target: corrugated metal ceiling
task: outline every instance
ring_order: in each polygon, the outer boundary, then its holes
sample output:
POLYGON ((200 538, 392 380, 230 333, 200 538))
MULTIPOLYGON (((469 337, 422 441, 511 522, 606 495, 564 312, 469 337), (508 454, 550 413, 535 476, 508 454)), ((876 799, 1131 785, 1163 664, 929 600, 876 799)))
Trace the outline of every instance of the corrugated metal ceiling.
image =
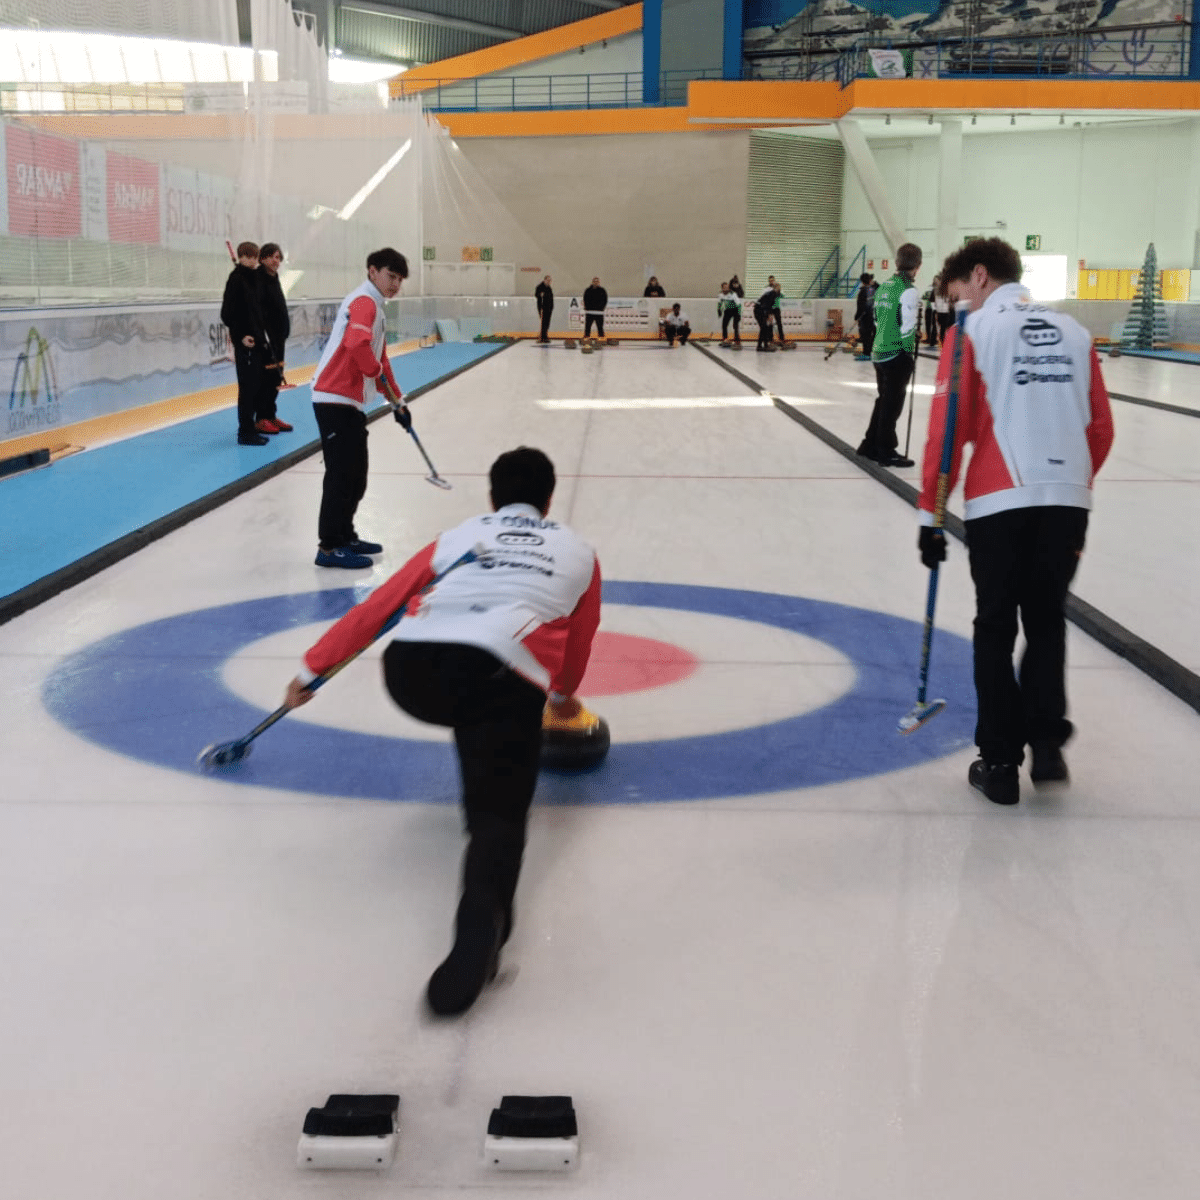
POLYGON ((331 23, 329 43, 348 57, 393 60, 406 64, 426 64, 478 50, 518 37, 541 32, 622 7, 637 0, 293 0, 294 8, 314 13, 323 31, 331 23))

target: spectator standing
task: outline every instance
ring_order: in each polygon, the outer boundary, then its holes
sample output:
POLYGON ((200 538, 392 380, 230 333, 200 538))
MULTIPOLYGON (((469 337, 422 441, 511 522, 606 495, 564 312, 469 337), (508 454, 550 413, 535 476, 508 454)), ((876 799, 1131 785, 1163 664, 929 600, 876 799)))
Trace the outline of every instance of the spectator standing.
POLYGON ((554 306, 554 295, 552 287, 552 279, 550 275, 546 275, 535 290, 535 298, 540 319, 540 331, 538 341, 543 344, 549 344, 549 328, 554 306))
POLYGON ((729 343, 728 332, 731 321, 734 329, 734 343, 740 345, 740 314, 741 303, 737 295, 733 292, 729 283, 722 281, 717 299, 717 309, 721 322, 721 331, 722 343, 729 343))
POLYGON ((940 285, 934 294, 934 303, 935 317, 941 341, 944 343, 947 332, 954 322, 954 316, 951 303, 940 285))
MULTIPOLYGON (((368 279, 342 301, 313 382, 313 405, 320 434, 325 468, 318 528, 319 546, 315 561, 317 566, 356 569, 372 567, 370 555, 382 553, 382 545, 360 539, 355 529, 354 514, 366 490, 369 466, 365 407, 369 396, 377 392, 373 382, 381 379, 397 400, 403 399, 387 357, 384 302, 396 296, 409 272, 406 258, 391 247, 372 252, 366 260, 368 279)), ((401 422, 407 430, 411 423, 406 406, 400 406, 401 422)))
POLYGON ((857 361, 870 361, 876 332, 873 306, 875 293, 874 276, 869 273, 863 273, 860 277, 856 302, 855 319, 858 325, 861 342, 861 352, 855 356, 857 361))
POLYGON ((897 453, 896 426, 904 406, 908 384, 914 368, 919 304, 919 296, 913 282, 922 261, 922 250, 914 244, 906 243, 898 248, 896 255, 897 272, 875 293, 874 308, 876 331, 872 355, 879 390, 867 431, 857 450, 857 454, 889 467, 911 467, 914 461, 897 453))
POLYGON ((584 337, 589 336, 594 321, 596 325, 598 336, 604 337, 604 314, 608 301, 608 294, 606 290, 600 283, 599 277, 594 277, 589 288, 585 290, 583 298, 585 313, 585 324, 584 337))
POLYGON ((776 282, 767 287, 754 304, 754 315, 759 327, 759 331, 756 351, 770 351, 774 350, 772 330, 772 314, 778 301, 779 293, 779 286, 776 282))
POLYGON ((665 292, 662 286, 659 282, 656 276, 651 276, 644 290, 643 297, 648 297, 665 298, 665 292))
POLYGON ((940 276, 935 276, 929 289, 922 294, 924 334, 925 343, 932 348, 936 348, 941 340, 939 327, 936 317, 936 305, 940 283, 940 276))
POLYGON ((664 318, 664 328, 668 342, 668 348, 672 348, 677 338, 682 346, 686 345, 691 332, 689 319, 686 313, 682 311, 679 303, 675 302, 664 318))
POLYGON ((267 359, 257 406, 256 430, 262 433, 290 432, 294 427, 277 416, 277 395, 284 380, 286 344, 290 335, 290 316, 279 276, 283 253, 278 244, 268 241, 259 250, 259 282, 261 290, 261 303, 267 341, 267 359))
POLYGON ((778 341, 782 346, 786 341, 783 330, 781 305, 782 293, 781 286, 772 274, 768 279, 768 283, 775 288, 776 294, 775 305, 771 311, 771 315, 778 334, 778 341))
MULTIPOLYGON (((1070 776, 1061 749, 1071 735, 1065 685, 1065 602, 1085 541, 1094 480, 1114 441, 1111 408, 1090 334, 1075 319, 1033 302, 1019 282, 1023 267, 1017 249, 999 238, 975 239, 946 258, 940 279, 948 300, 970 304, 963 343, 949 485, 953 490, 967 442, 973 446, 964 484, 967 548, 976 597, 973 644, 978 711, 975 739, 981 757, 969 767, 968 783, 997 805, 1019 802, 1019 769, 1027 743, 1033 752, 1029 776, 1035 785, 1067 784, 1070 776), (1012 667, 1019 612, 1026 643, 1018 674, 1012 667)), ((919 546, 923 563, 930 567, 945 559, 945 535, 932 527, 957 328, 943 344, 924 457, 919 546)))
POLYGON ((744 288, 736 274, 731 276, 729 283, 730 290, 740 299, 744 299, 745 293, 744 288))
POLYGON ((238 423, 237 440, 240 445, 265 445, 269 438, 256 428, 257 410, 267 362, 266 335, 263 317, 259 279, 259 247, 255 242, 244 241, 237 247, 237 260, 226 282, 220 314, 222 322, 229 330, 238 386, 237 407, 238 423))
POLYGON ((600 617, 601 575, 595 552, 568 527, 547 518, 555 483, 554 466, 540 450, 522 447, 499 456, 490 469, 492 513, 472 517, 421 550, 404 567, 340 620, 305 654, 300 674, 289 684, 284 703, 292 708, 309 700, 314 678, 369 644, 393 613, 406 608, 383 655, 384 681, 395 704, 420 721, 453 728, 467 830, 453 948, 428 981, 427 1000, 435 1014, 450 1016, 467 1010, 496 971, 500 950, 514 928, 513 904, 523 857, 528 815, 538 776, 544 710, 565 720, 582 713, 575 695, 583 677, 600 617), (480 558, 453 568, 465 552, 475 550, 480 558), (513 532, 526 538, 526 546, 513 545, 513 532))

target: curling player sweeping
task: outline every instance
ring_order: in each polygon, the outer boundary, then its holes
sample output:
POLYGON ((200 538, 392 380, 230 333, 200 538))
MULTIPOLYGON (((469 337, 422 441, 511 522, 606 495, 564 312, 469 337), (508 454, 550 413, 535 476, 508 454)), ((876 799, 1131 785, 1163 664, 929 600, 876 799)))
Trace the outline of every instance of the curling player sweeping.
POLYGON ((528 812, 536 787, 545 724, 548 756, 557 767, 598 762, 608 744, 608 728, 574 697, 587 666, 600 615, 601 572, 594 550, 566 526, 547 518, 556 478, 551 460, 539 450, 522 447, 499 456, 490 469, 492 512, 469 519, 425 547, 367 599, 341 618, 305 655, 301 672, 289 685, 284 703, 289 709, 309 701, 314 683, 373 641, 395 613, 403 611, 382 658, 385 684, 396 704, 418 720, 454 729, 468 836, 453 949, 429 980, 426 997, 433 1012, 450 1016, 468 1010, 497 969, 499 952, 513 928, 513 902, 522 860, 528 812))

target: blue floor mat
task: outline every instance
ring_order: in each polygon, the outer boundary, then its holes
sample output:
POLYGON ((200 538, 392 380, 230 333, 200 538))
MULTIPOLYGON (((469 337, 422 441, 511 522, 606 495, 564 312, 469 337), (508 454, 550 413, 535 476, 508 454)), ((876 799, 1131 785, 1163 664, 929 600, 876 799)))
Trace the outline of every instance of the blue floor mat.
MULTIPOLYGON (((279 415, 295 427, 293 432, 273 436, 267 446, 253 447, 236 444, 236 412, 230 408, 69 457, 50 466, 0 480, 0 599, 7 597, 192 504, 319 440, 308 384, 279 395, 279 415)), ((427 348, 395 358, 392 364, 399 386, 407 393, 448 376, 503 348, 494 344, 451 343, 427 348)))

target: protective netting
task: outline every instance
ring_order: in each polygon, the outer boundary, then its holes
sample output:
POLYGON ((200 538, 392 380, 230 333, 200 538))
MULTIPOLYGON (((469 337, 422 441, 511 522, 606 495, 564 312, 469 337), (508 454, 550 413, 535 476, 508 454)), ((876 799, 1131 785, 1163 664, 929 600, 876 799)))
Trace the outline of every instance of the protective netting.
POLYGON ((277 241, 286 253, 281 277, 290 298, 336 298, 361 281, 367 253, 388 244, 408 255, 412 272, 405 294, 506 296, 533 291, 530 273, 556 269, 529 231, 501 205, 440 126, 423 112, 420 98, 388 102, 385 85, 330 86, 326 53, 311 18, 293 11, 290 0, 250 0, 249 46, 240 42, 236 0, 113 0, 101 5, 72 0, 37 0, 32 6, 0 0, 0 159, 6 166, 6 186, 0 190, 0 305, 211 299, 220 295, 231 265, 226 243, 277 241))

